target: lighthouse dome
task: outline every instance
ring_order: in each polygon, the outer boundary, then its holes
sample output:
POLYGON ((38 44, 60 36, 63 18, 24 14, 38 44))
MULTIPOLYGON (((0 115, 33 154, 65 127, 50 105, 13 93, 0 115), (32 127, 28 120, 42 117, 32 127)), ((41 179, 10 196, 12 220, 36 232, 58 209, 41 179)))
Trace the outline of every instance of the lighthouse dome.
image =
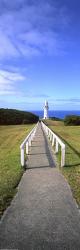
POLYGON ((48 106, 48 102, 49 101, 45 100, 45 106, 48 106))

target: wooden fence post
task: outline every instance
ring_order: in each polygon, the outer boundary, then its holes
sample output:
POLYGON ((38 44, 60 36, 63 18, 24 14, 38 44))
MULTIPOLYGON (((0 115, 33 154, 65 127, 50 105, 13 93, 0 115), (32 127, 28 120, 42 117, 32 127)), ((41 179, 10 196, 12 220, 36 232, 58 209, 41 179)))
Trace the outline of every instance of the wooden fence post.
POLYGON ((54 146, 54 144, 55 138, 53 134, 52 142, 52 146, 54 146))
POLYGON ((62 168, 65 164, 65 144, 64 147, 61 148, 61 166, 62 168))
POLYGON ((56 144, 55 153, 58 153, 58 142, 56 138, 56 144))
POLYGON ((52 141, 52 133, 50 133, 50 141, 52 141))
POLYGON ((28 154, 28 140, 26 143, 26 154, 28 154))
POLYGON ((24 166, 24 148, 22 146, 21 151, 21 165, 24 166))

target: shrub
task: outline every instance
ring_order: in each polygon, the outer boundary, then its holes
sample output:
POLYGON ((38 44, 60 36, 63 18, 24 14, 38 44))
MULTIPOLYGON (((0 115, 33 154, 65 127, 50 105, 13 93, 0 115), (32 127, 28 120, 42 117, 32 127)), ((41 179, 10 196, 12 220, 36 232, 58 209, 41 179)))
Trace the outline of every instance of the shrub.
POLYGON ((75 126, 80 125, 80 116, 73 115, 69 115, 65 117, 64 120, 64 124, 67 125, 71 125, 75 126))

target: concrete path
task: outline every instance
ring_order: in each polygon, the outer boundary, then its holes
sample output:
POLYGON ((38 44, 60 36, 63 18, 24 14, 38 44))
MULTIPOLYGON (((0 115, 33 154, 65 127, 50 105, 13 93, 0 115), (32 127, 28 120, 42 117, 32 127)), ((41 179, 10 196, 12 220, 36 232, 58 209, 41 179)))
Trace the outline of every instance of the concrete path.
POLYGON ((66 181, 54 164, 53 156, 51 147, 48 142, 46 136, 44 136, 40 126, 40 124, 37 130, 36 135, 34 140, 29 154, 29 158, 27 164, 27 169, 21 180, 19 185, 17 194, 13 200, 11 205, 4 214, 0 224, 0 249, 37 250, 80 250, 80 216, 79 211, 73 198, 71 193, 70 188, 66 181))

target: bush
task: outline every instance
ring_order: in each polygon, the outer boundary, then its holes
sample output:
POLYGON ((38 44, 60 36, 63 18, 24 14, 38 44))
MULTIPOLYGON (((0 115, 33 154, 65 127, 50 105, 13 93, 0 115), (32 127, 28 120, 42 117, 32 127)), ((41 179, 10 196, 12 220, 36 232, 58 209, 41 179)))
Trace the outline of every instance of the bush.
POLYGON ((31 112, 21 111, 13 109, 2 109, 4 108, 0 109, 0 125, 10 125, 25 124, 29 124, 36 123, 39 119, 39 117, 32 113, 31 112))
POLYGON ((73 115, 69 115, 65 117, 64 120, 64 124, 67 125, 72 125, 76 126, 80 125, 80 116, 73 115))

